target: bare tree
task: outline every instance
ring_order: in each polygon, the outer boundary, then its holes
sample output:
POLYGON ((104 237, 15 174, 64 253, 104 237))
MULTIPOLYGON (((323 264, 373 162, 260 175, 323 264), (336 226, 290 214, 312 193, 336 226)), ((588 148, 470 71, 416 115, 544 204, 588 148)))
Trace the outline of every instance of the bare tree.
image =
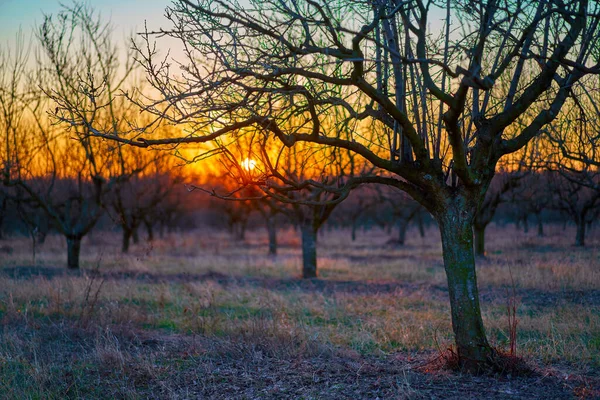
POLYGON ((547 170, 542 170, 538 169, 527 175, 522 178, 518 186, 514 188, 508 195, 508 202, 512 203, 512 207, 518 210, 516 213, 520 220, 526 219, 528 215, 534 215, 537 226, 537 234, 540 238, 544 236, 544 227, 543 214, 544 210, 549 209, 553 204, 553 193, 549 179, 552 178, 547 170))
POLYGON ((113 176, 128 177, 127 179, 119 179, 114 185, 106 197, 105 206, 109 211, 110 216, 122 229, 122 252, 127 254, 132 238, 134 243, 138 243, 138 230, 141 225, 145 226, 148 233, 148 241, 154 240, 153 228, 164 205, 176 185, 183 186, 181 177, 168 154, 163 152, 141 152, 137 149, 127 148, 129 149, 119 149, 118 161, 113 164, 118 169, 112 173, 113 176))
POLYGON ((568 177, 560 173, 553 172, 549 180, 551 189, 553 193, 553 207, 559 210, 575 223, 576 229, 575 246, 585 247, 586 228, 595 218, 595 213, 600 206, 600 192, 580 183, 585 178, 574 174, 568 177))
POLYGON ((552 171, 550 185, 554 193, 554 205, 571 219, 577 226, 575 246, 585 246, 586 227, 592 223, 600 206, 600 154, 598 150, 600 146, 600 110, 598 103, 600 96, 594 84, 600 83, 597 76, 589 76, 584 83, 573 90, 573 94, 568 101, 561 116, 546 131, 549 144, 547 167, 552 171))
POLYGON ((398 192, 398 190, 392 187, 382 186, 384 187, 378 188, 378 193, 379 203, 382 205, 387 205, 391 211, 392 221, 396 222, 398 226, 398 236, 396 240, 390 240, 390 243, 394 243, 400 246, 405 246, 406 235, 410 222, 417 216, 422 206, 403 192, 398 192))
MULTIPOLYGON (((87 124, 96 136, 140 146, 207 142, 249 128, 259 128, 265 141, 277 141, 292 148, 302 142, 345 149, 362 157, 376 168, 372 176, 344 181, 346 187, 361 183, 379 183, 403 190, 425 207, 439 223, 457 350, 462 366, 475 369, 492 362, 495 354, 486 337, 480 311, 473 248, 473 220, 494 175, 496 163, 503 156, 520 150, 559 114, 561 108, 583 77, 600 72, 596 51, 600 39, 598 2, 546 0, 531 3, 516 0, 456 1, 425 2, 421 0, 391 1, 382 0, 332 2, 315 0, 295 1, 263 0, 245 8, 233 0, 201 1, 178 0, 166 11, 174 27, 156 33, 181 39, 188 59, 176 75, 169 61, 161 61, 151 42, 137 56, 161 97, 143 102, 144 109, 157 115, 157 120, 189 125, 189 134, 177 138, 127 137, 87 124), (446 15, 443 28, 434 22, 433 13, 446 15), (351 126, 350 130, 329 129, 340 124, 351 126)), ((268 179, 256 182, 265 192, 274 193, 268 179)), ((343 193, 337 182, 327 189, 335 196, 343 193)), ((83 119, 74 118, 70 123, 81 124, 83 119)))
POLYGON ((370 211, 381 208, 382 204, 378 200, 378 192, 369 186, 363 186, 354 190, 353 190, 349 197, 336 209, 332 217, 343 226, 350 226, 351 238, 353 242, 357 240, 357 232, 360 225, 365 222, 360 220, 368 220, 369 214, 370 211))
POLYGON ((485 239, 485 232, 487 227, 493 219, 499 205, 503 202, 508 201, 507 195, 517 187, 521 179, 526 175, 517 169, 515 169, 509 172, 505 171, 496 174, 491 183, 484 199, 481 203, 473 221, 473 226, 475 253, 478 256, 485 256, 486 252, 485 239))
MULTIPOLYGON (((67 266, 78 269, 82 238, 90 232, 101 216, 103 197, 113 183, 127 177, 109 176, 115 145, 93 141, 84 125, 73 126, 67 132, 64 125, 59 126, 48 118, 48 110, 75 107, 95 125, 116 130, 120 129, 122 113, 131 104, 116 100, 114 95, 123 88, 134 67, 132 61, 128 64, 119 63, 119 50, 112 42, 110 24, 103 23, 90 7, 79 4, 65 8, 55 16, 47 16, 37 31, 39 46, 36 68, 31 74, 26 101, 22 106, 26 113, 22 123, 7 133, 7 143, 5 167, 5 183, 19 188, 26 196, 28 202, 44 210, 54 227, 67 239, 67 266)), ((75 114, 65 113, 63 117, 71 120, 75 114)))

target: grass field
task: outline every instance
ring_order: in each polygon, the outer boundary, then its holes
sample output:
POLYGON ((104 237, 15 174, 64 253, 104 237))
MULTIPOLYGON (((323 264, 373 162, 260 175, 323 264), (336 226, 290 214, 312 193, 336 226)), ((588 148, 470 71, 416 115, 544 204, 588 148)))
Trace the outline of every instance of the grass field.
POLYGON ((508 300, 517 301, 517 353, 536 369, 532 377, 470 376, 438 369, 436 358, 452 344, 449 305, 438 232, 432 226, 424 239, 411 230, 405 248, 387 244, 389 235, 381 231, 360 232, 355 243, 345 231, 324 232, 319 239, 319 280, 299 280, 301 264, 298 236, 292 231, 281 232, 278 256, 267 257, 266 232, 249 232, 245 243, 232 241, 225 233, 203 232, 175 234, 159 240, 134 246, 130 255, 119 254, 119 235, 96 233, 84 240, 82 271, 66 271, 66 250, 62 238, 51 236, 39 250, 34 265, 28 239, 14 238, 0 242, 0 313, 0 395, 4 398, 133 398, 354 398, 526 398, 600 398, 600 231, 591 231, 586 249, 572 247, 574 231, 548 226, 546 238, 520 232, 511 227, 489 228, 487 257, 478 261, 478 276, 485 324, 494 347, 508 350, 508 300))

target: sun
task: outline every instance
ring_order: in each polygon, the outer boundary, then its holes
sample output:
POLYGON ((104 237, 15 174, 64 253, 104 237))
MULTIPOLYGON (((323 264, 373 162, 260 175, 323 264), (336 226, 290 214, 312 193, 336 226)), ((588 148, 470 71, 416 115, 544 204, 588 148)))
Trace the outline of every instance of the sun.
POLYGON ((249 158, 245 158, 241 163, 241 167, 245 170, 249 172, 255 169, 257 164, 255 160, 249 158))

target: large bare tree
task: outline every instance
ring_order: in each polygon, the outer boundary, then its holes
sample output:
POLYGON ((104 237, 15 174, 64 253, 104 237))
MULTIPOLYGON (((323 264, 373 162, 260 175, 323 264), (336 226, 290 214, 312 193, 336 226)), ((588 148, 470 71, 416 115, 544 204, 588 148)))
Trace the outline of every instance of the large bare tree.
MULTIPOLYGON (((483 1, 363 0, 330 1, 312 0, 250 0, 247 6, 232 0, 203 1, 176 0, 166 13, 174 26, 158 33, 180 39, 187 59, 178 64, 159 58, 148 33, 148 45, 137 55, 160 96, 143 102, 144 110, 155 113, 157 120, 186 125, 188 132, 179 138, 123 137, 96 126, 88 126, 94 135, 140 146, 207 142, 229 134, 230 140, 250 126, 261 130, 265 141, 277 141, 290 148, 301 142, 346 149, 372 164, 377 171, 359 181, 389 185, 405 191, 431 213, 440 227, 457 351, 462 365, 472 369, 491 362, 496 355, 488 342, 481 316, 473 249, 473 220, 494 175, 497 161, 505 155, 520 151, 544 126, 554 120, 582 77, 598 73, 599 4, 588 1, 543 0, 535 2, 516 0, 487 0, 483 1), (331 129, 342 124, 352 127, 347 130, 331 129)), ((273 192, 268 179, 258 182, 264 191, 273 192)), ((74 118, 70 122, 78 126, 86 120, 74 118)), ((63 119, 68 110, 59 109, 57 114, 63 119)), ((340 193, 339 186, 329 188, 334 195, 340 193)), ((343 185, 354 185, 358 179, 348 180, 343 185)))

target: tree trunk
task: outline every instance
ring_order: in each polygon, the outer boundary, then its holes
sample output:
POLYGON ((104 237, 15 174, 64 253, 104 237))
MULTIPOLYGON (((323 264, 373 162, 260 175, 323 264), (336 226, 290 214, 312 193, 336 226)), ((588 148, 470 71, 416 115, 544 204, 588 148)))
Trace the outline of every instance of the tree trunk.
POLYGON ((77 236, 67 236, 67 254, 68 256, 67 265, 69 269, 78 269, 79 267, 80 252, 81 246, 81 237, 77 236))
POLYGON ((317 251, 316 247, 317 239, 317 229, 314 228, 311 223, 306 223, 301 226, 302 241, 303 267, 302 274, 303 272, 303 278, 313 278, 317 277, 317 251))
POLYGON ((477 370, 484 364, 488 364, 493 355, 493 351, 487 340, 481 314, 477 284, 473 246, 473 230, 472 217, 464 215, 460 206, 455 209, 447 209, 438 219, 442 240, 444 264, 447 277, 452 317, 452 324, 456 342, 457 350, 461 366, 469 370, 477 370))
POLYGON ((3 230, 5 217, 6 215, 7 203, 7 199, 5 196, 0 204, 0 240, 4 240, 4 232, 3 230))
POLYGON ((528 233, 529 231, 529 229, 528 218, 526 214, 523 218, 523 227, 524 233, 528 233))
POLYGON ((579 247, 583 247, 585 246, 585 242, 586 224, 583 218, 581 218, 576 221, 576 237, 575 246, 579 247))
POLYGON ((154 229, 153 224, 147 221, 143 223, 144 224, 146 228, 148 237, 148 241, 151 242, 154 240, 154 229))
POLYGON ((275 218, 267 218, 266 221, 268 233, 269 247, 269 255, 276 255, 277 253, 277 235, 275 218))
POLYGON ((132 234, 131 230, 123 229, 122 236, 122 253, 128 253, 130 245, 130 241, 132 234))
POLYGON ((421 238, 424 238, 425 236, 425 232, 423 219, 422 212, 418 212, 417 214, 417 218, 419 233, 421 238))
POLYGON ((351 239, 353 242, 356 241, 356 236, 357 224, 355 220, 352 221, 351 232, 351 239))
POLYGON ((537 232, 538 237, 542 237, 544 236, 543 221, 539 212, 538 214, 536 214, 537 223, 538 227, 537 232))
POLYGON ((131 234, 133 241, 134 244, 139 244, 139 239, 138 228, 137 226, 132 230, 132 234, 131 234))
POLYGON ((39 245, 43 245, 44 244, 48 234, 48 231, 45 229, 41 229, 43 230, 39 230, 37 234, 37 242, 39 245))
POLYGON ((398 224, 398 230, 399 228, 398 237, 398 244, 402 247, 405 243, 406 238, 406 234, 410 220, 405 218, 400 218, 398 224))
POLYGON ((486 225, 480 225, 474 224, 474 228, 473 230, 474 234, 475 248, 475 254, 478 256, 485 257, 485 233, 486 225))

